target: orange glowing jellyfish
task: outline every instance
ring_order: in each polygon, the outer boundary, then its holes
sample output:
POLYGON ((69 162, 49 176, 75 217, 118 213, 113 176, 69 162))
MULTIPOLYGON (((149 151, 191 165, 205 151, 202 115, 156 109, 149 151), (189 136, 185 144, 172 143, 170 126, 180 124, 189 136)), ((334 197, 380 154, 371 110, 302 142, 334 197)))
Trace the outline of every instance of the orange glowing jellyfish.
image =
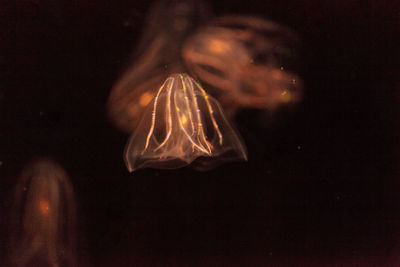
POLYGON ((298 50, 301 41, 294 32, 287 28, 271 21, 251 16, 225 16, 212 18, 207 5, 201 0, 159 0, 150 9, 134 60, 113 87, 109 97, 107 106, 109 117, 116 127, 127 133, 131 133, 135 130, 147 107, 157 93, 158 86, 172 73, 186 72, 193 76, 207 88, 208 93, 217 99, 223 108, 227 117, 232 120, 240 109, 258 109, 262 111, 274 111, 288 104, 296 104, 302 100, 302 78, 297 74, 298 50))
POLYGON ((47 160, 40 160, 29 165, 24 169, 16 189, 14 204, 14 214, 12 223, 11 250, 11 262, 16 266, 76 266, 76 235, 75 228, 76 212, 73 189, 68 177, 66 173, 61 166, 54 162, 47 160))
POLYGON ((247 160, 246 150, 240 138, 228 122, 220 106, 215 99, 209 96, 201 86, 186 74, 174 74, 167 79, 159 89, 154 98, 145 111, 141 121, 128 143, 125 150, 125 161, 129 171, 145 168, 173 169, 188 165, 197 160, 197 169, 206 169, 217 162, 224 161, 247 160))
POLYGON ((201 28, 186 40, 182 50, 182 55, 189 70, 201 81, 209 86, 210 90, 217 98, 230 116, 234 115, 239 108, 250 108, 274 110, 283 104, 299 102, 302 98, 302 79, 289 69, 292 64, 296 55, 295 51, 299 42, 298 37, 290 30, 275 23, 259 18, 243 16, 225 16, 217 19, 207 26, 201 28))

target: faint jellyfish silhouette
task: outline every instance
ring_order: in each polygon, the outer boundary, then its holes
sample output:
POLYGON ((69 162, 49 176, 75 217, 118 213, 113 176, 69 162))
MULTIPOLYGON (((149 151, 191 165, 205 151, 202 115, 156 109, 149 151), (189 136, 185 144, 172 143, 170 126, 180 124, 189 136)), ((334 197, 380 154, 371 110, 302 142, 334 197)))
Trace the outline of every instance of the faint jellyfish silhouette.
POLYGON ((203 1, 197 0, 162 0, 156 2, 150 9, 141 39, 135 53, 133 62, 122 76, 113 87, 109 97, 107 106, 110 119, 118 128, 131 134, 141 117, 143 112, 147 105, 153 98, 159 85, 172 73, 184 71, 184 66, 181 55, 182 44, 189 34, 190 34, 209 17, 209 8, 203 1))
POLYGON ((125 161, 129 171, 145 168, 174 169, 194 163, 193 167, 203 170, 214 167, 218 164, 226 161, 247 160, 246 150, 239 136, 230 125, 225 117, 221 107, 216 100, 208 95, 202 87, 186 74, 174 74, 167 79, 157 92, 155 97, 144 113, 141 121, 125 148, 125 161))
POLYGON ((302 97, 302 82, 299 76, 290 71, 295 60, 295 50, 299 43, 298 37, 290 30, 277 24, 258 18, 242 16, 225 16, 217 19, 208 26, 202 28, 187 40, 183 47, 182 54, 188 68, 200 81, 210 86, 210 92, 218 98, 229 116, 233 116, 237 110, 244 107, 274 110, 282 104, 299 102, 302 97))
POLYGON ((61 166, 54 162, 44 159, 32 163, 24 169, 17 185, 15 194, 11 238, 11 261, 17 266, 76 266, 76 224, 76 212, 73 189, 68 177, 66 173, 61 166))

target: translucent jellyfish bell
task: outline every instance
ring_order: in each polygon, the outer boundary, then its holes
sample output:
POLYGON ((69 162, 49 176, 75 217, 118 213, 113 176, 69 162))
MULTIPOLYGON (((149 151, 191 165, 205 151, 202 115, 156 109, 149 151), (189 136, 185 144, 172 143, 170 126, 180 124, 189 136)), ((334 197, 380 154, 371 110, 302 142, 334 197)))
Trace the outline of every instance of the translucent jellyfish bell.
POLYGON ((12 229, 10 242, 12 266, 76 266, 76 228, 76 213, 73 190, 67 175, 60 165, 48 160, 40 160, 27 166, 24 170, 17 185, 14 203, 14 213, 11 230, 12 229))
POLYGON ((207 169, 219 162, 224 161, 247 160, 246 150, 239 136, 229 124, 220 106, 215 99, 209 96, 199 84, 186 74, 174 74, 167 79, 159 89, 154 98, 145 111, 141 121, 128 143, 125 150, 125 161, 129 171, 144 168, 172 169, 182 167, 194 162, 198 169, 207 169))

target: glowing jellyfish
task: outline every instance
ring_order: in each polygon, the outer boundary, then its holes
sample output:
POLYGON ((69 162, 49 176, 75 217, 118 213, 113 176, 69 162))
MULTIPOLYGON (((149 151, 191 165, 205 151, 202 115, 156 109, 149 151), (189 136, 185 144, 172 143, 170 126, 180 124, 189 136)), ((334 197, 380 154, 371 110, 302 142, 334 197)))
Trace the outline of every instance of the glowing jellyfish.
POLYGON ((208 26, 202 28, 195 34, 187 39, 182 52, 186 64, 190 71, 204 83, 208 85, 211 91, 220 101, 226 111, 233 116, 238 109, 242 107, 273 110, 283 104, 300 102, 302 95, 302 82, 299 76, 290 71, 295 60, 295 49, 299 42, 297 36, 288 29, 275 23, 258 18, 242 16, 226 16, 217 19, 208 26))
POLYGON ((75 225, 76 211, 75 207, 73 190, 67 175, 60 165, 48 160, 40 160, 26 167, 23 172, 16 188, 14 214, 12 225, 12 233, 10 246, 13 250, 11 254, 11 261, 17 266, 76 266, 75 238, 76 240, 75 225))
POLYGON ((184 41, 199 25, 204 23, 209 16, 209 10, 207 5, 203 1, 197 0, 162 0, 154 3, 149 10, 142 36, 136 49, 133 58, 134 60, 113 87, 109 97, 107 106, 110 119, 118 128, 130 134, 135 128, 148 104, 154 96, 159 85, 172 73, 184 71, 185 67, 181 56, 181 52, 184 41))
POLYGON ((214 19, 211 18, 208 6, 201 0, 162 0, 157 2, 150 9, 142 37, 136 50, 136 54, 132 63, 113 87, 108 100, 108 113, 113 123, 120 129, 128 133, 134 130, 141 118, 145 109, 157 92, 158 85, 162 83, 171 73, 182 72, 187 72, 207 86, 208 92, 220 102, 228 117, 232 118, 240 108, 252 108, 273 111, 284 104, 297 103, 302 99, 302 82, 293 67, 296 55, 295 51, 299 43, 297 36, 290 30, 278 24, 259 18, 244 16, 225 16, 214 19))
POLYGON ((129 171, 145 168, 175 169, 195 162, 197 169, 206 169, 221 161, 247 160, 246 150, 240 138, 227 121, 221 108, 215 99, 209 96, 202 87, 186 74, 174 74, 165 81, 146 110, 136 130, 130 139, 125 150, 125 161, 129 171))

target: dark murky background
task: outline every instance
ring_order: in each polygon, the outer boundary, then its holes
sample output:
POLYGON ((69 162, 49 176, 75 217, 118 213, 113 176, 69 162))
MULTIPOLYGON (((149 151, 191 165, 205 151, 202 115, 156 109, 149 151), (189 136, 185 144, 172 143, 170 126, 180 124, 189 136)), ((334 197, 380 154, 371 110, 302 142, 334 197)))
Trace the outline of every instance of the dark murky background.
POLYGON ((0 8, 1 26, 0 140, 0 263, 7 260, 7 230, 14 186, 23 166, 36 156, 47 156, 57 161, 67 170, 75 189, 78 207, 80 261, 82 265, 107 266, 200 265, 253 266, 257 264, 301 264, 319 266, 330 263, 349 264, 371 264, 399 263, 400 239, 399 193, 400 189, 399 115, 399 6, 387 1, 266 1, 219 1, 211 5, 216 14, 253 14, 285 24, 300 33, 304 42, 301 69, 305 90, 304 100, 297 108, 283 111, 272 117, 253 111, 244 111, 238 115, 236 124, 248 147, 249 163, 225 164, 211 172, 197 172, 187 168, 171 171, 141 170, 131 176, 125 168, 122 155, 127 136, 116 130, 106 118, 105 104, 111 88, 129 62, 129 57, 140 35, 146 12, 150 5, 148 1, 66 1, 35 0, 1 4, 0 8))

